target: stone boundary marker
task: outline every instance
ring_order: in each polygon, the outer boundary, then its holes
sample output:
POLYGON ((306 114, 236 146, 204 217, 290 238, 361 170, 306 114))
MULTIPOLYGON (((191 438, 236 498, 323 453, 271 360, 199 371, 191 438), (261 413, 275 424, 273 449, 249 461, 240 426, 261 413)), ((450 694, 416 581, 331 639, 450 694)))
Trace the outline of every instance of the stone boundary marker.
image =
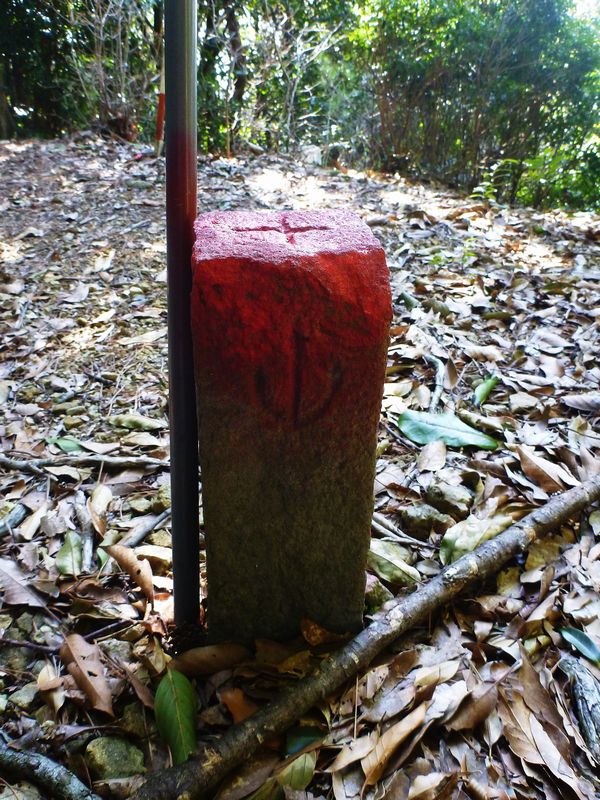
POLYGON ((192 321, 207 555, 208 625, 210 640, 252 641, 257 636, 281 640, 297 635, 303 616, 334 632, 354 632, 361 627, 372 508, 376 441, 391 317, 389 275, 383 250, 369 229, 357 216, 343 209, 318 212, 213 212, 198 217, 193 258, 192 321))

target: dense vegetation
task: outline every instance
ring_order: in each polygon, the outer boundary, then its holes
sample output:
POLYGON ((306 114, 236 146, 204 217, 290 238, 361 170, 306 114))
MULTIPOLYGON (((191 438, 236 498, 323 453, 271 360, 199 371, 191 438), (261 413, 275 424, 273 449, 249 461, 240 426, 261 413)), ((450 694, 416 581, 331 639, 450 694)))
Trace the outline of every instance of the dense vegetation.
MULTIPOLYGON (((575 207, 600 208, 600 18, 579 18, 569 0, 310 0, 203 0, 199 4, 199 144, 203 150, 233 152, 250 142, 270 150, 293 149, 306 143, 320 146, 331 162, 357 163, 437 178, 488 197, 537 205, 562 204, 575 207)), ((0 26, 0 136, 52 135, 94 123, 125 138, 152 138, 162 48, 163 0, 6 0, 0 26)))

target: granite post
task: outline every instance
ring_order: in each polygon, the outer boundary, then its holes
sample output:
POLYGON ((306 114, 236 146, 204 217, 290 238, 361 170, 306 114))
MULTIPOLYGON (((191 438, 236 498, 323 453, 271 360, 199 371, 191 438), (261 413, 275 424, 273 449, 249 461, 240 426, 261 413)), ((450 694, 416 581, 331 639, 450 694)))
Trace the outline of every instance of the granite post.
POLYGON ((362 624, 366 558, 370 539, 377 422, 379 417, 391 315, 389 276, 383 250, 367 226, 350 211, 335 210, 318 212, 213 212, 198 217, 193 255, 192 321, 207 559, 209 636, 211 640, 251 641, 259 636, 281 640, 297 635, 303 616, 334 632, 355 632, 362 624))

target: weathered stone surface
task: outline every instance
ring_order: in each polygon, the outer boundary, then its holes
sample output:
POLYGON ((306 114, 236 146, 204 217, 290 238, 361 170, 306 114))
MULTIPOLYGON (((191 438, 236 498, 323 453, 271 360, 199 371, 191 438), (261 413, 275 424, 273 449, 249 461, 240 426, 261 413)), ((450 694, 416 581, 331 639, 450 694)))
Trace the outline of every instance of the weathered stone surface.
POLYGON ((123 739, 112 737, 99 737, 90 742, 86 749, 85 755, 86 761, 94 777, 101 779, 125 777, 145 772, 143 753, 135 746, 123 739))
POLYGON ((285 638, 298 634, 300 618, 308 617, 334 633, 354 630, 361 626, 365 583, 364 570, 369 541, 376 437, 391 315, 389 276, 382 249, 368 227, 348 211, 266 213, 210 213, 198 218, 193 261, 192 319, 198 397, 204 517, 207 543, 208 621, 211 640, 251 640, 256 637, 285 638))
POLYGON ((25 671, 30 659, 30 655, 25 648, 13 647, 4 647, 0 649, 0 670, 6 670, 12 672, 21 672, 25 671))
POLYGON ((153 532, 144 539, 147 544, 168 548, 172 548, 172 537, 170 532, 164 529, 160 529, 153 532))
POLYGON ((11 703, 23 709, 26 709, 30 707, 34 701, 38 690, 37 683, 34 681, 26 684, 10 695, 9 699, 11 703))
POLYGON ((123 710, 120 720, 120 727, 124 732, 142 739, 147 735, 147 730, 144 716, 144 712, 141 704, 136 702, 126 705, 123 710))

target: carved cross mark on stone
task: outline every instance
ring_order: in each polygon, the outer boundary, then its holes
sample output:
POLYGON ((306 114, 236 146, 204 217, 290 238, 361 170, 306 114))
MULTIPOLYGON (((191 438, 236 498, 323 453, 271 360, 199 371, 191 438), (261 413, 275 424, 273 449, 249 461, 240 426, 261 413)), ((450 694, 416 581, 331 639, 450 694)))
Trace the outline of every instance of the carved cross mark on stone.
MULTIPOLYGON (((328 231, 332 230, 331 226, 311 224, 294 224, 288 220, 289 218, 282 214, 277 224, 254 226, 235 225, 231 227, 236 233, 253 235, 263 233, 272 232, 279 235, 292 245, 296 245, 296 234, 302 234, 315 231, 328 231)), ((296 215, 302 212, 295 212, 296 215)))
POLYGON ((348 211, 268 213, 220 212, 202 215, 197 222, 193 264, 192 323, 194 341, 207 558, 209 634, 212 640, 251 640, 257 637, 283 639, 297 634, 301 617, 308 617, 331 631, 346 632, 360 627, 364 598, 364 570, 369 541, 376 439, 391 313, 389 277, 382 249, 368 227, 348 211))
POLYGON ((326 413, 341 385, 342 370, 338 360, 332 356, 331 362, 324 371, 324 376, 316 391, 310 391, 310 373, 314 368, 308 351, 310 339, 295 327, 291 333, 291 343, 287 349, 291 355, 287 369, 286 383, 288 387, 287 396, 279 397, 270 385, 270 381, 281 382, 282 376, 269 377, 269 370, 259 367, 256 372, 256 388, 263 408, 278 420, 287 422, 295 428, 310 424, 326 413))

